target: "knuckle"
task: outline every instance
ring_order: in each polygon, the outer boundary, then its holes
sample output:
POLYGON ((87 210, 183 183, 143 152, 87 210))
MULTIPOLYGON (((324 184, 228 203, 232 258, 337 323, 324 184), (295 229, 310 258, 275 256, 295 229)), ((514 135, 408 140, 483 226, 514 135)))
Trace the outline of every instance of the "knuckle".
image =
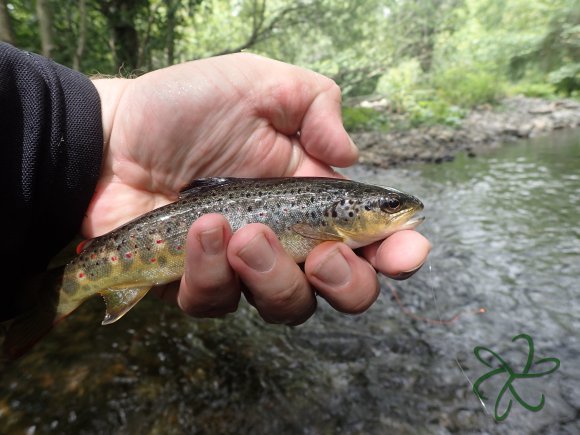
POLYGON ((289 282, 282 288, 272 294, 269 301, 272 306, 281 308, 290 307, 294 305, 299 297, 300 293, 304 290, 304 280, 298 275, 291 278, 289 282))

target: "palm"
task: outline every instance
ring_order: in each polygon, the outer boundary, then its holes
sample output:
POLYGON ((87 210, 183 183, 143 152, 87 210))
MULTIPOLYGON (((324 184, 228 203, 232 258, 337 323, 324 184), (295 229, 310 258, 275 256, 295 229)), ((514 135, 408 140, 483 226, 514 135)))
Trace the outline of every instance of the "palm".
MULTIPOLYGON (((116 110, 102 175, 83 226, 86 237, 101 234, 136 216, 173 200, 177 192, 193 179, 206 176, 251 176, 332 175, 332 170, 314 157, 326 159, 330 164, 343 165, 352 163, 356 155, 349 143, 335 110, 317 110, 327 118, 309 116, 309 109, 317 103, 317 97, 325 93, 340 95, 331 82, 321 77, 318 89, 300 89, 299 81, 288 75, 287 66, 251 56, 223 57, 177 66, 165 71, 151 73, 126 84, 116 110), (284 68, 285 77, 279 75, 271 72, 277 67, 284 68), (331 114, 336 119, 327 127, 331 114), (336 145, 335 149, 328 149, 329 144, 336 145), (300 141, 296 134, 301 131, 300 141)), ((297 76, 308 73, 295 67, 291 72, 297 76)))

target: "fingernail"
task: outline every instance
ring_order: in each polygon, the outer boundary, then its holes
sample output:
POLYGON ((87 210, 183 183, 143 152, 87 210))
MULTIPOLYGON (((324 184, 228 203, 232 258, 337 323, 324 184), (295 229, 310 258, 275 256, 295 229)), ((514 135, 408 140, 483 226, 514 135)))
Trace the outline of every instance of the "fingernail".
POLYGON ((340 251, 337 249, 329 255, 323 262, 321 262, 313 274, 315 276, 322 281, 333 286, 342 286, 351 280, 351 270, 350 266, 340 251))
POLYGON ((238 254, 241 259, 251 268, 259 272, 267 272, 273 268, 275 261, 275 254, 269 242, 264 235, 261 233, 255 236, 238 254))
POLYGON ((223 251, 224 246, 223 227, 217 227, 201 232, 199 235, 199 239, 203 252, 208 255, 215 255, 223 251))
POLYGON ((419 270, 420 270, 423 265, 422 263, 421 265, 416 268, 415 269, 410 271, 402 272, 392 277, 393 279, 398 280, 403 280, 407 279, 417 272, 419 270))

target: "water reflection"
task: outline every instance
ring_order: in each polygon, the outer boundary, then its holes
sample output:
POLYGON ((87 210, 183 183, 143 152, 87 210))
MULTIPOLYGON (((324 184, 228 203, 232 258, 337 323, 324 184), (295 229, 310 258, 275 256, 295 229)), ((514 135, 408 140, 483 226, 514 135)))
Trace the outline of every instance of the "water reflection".
POLYGON ((0 379, 0 432, 131 433, 262 433, 349 434, 482 432, 495 433, 579 433, 580 402, 579 288, 580 265, 580 132, 563 132, 552 137, 509 146, 490 155, 471 159, 464 157, 442 165, 378 172, 360 167, 351 172, 357 179, 395 186, 416 194, 424 200, 428 217, 422 230, 433 242, 434 248, 428 264, 408 282, 395 284, 406 310, 431 319, 448 319, 461 311, 462 317, 447 326, 418 321, 404 314, 384 284, 381 299, 363 316, 339 315, 322 303, 318 314, 304 326, 292 329, 262 324, 248 306, 225 320, 194 321, 148 297, 120 322, 101 328, 103 305, 98 299, 90 302, 17 364, 3 371, 0 379), (544 392, 547 406, 538 414, 517 408, 498 426, 472 393, 470 383, 489 370, 473 356, 474 346, 490 347, 515 364, 526 356, 510 339, 521 332, 533 336, 538 357, 555 356, 563 362, 559 371, 536 382, 528 381, 521 391, 532 399, 544 392), (473 314, 481 307, 486 307, 486 314, 473 314))

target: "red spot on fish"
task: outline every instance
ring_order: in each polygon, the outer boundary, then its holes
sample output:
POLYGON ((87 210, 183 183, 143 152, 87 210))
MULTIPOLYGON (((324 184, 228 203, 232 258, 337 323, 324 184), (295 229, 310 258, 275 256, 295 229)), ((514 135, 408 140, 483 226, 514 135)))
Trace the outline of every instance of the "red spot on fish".
POLYGON ((177 247, 176 245, 176 250, 182 250, 182 245, 178 245, 177 247))
POLYGON ((86 275, 82 272, 81 271, 78 275, 78 278, 84 278, 85 276, 86 275))
POLYGON ((129 252, 125 254, 125 257, 129 259, 132 258, 132 253, 129 252))
POLYGON ((155 241, 157 242, 155 243, 159 244, 163 243, 163 240, 160 239, 155 241))
POLYGON ((115 262, 116 260, 117 262, 117 257, 116 256, 112 256, 111 259, 111 261, 115 262))
POLYGON ((156 258, 151 258, 150 261, 151 263, 155 263, 156 262, 156 258))
POLYGON ((92 259, 96 259, 96 254, 92 253, 94 254, 91 254, 90 258, 92 259))

